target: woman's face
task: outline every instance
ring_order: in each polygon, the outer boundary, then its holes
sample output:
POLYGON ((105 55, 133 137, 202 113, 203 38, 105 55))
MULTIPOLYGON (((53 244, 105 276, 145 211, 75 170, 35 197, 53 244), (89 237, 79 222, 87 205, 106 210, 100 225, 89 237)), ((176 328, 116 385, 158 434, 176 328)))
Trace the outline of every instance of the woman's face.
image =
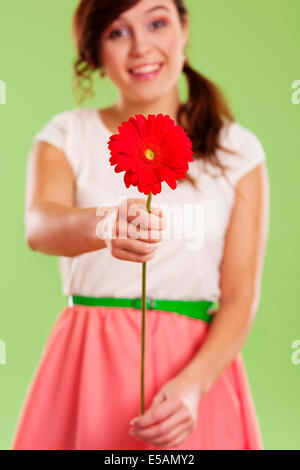
POLYGON ((110 25, 101 37, 100 52, 102 64, 107 74, 123 96, 135 101, 149 101, 157 99, 163 96, 175 86, 181 73, 184 61, 184 48, 188 35, 188 17, 182 27, 177 10, 172 0, 141 0, 134 7, 126 11, 110 25), (147 63, 149 68, 139 70, 135 69, 147 63), (160 67, 158 71, 150 68, 153 64, 160 67), (133 72, 141 73, 137 75, 133 72))

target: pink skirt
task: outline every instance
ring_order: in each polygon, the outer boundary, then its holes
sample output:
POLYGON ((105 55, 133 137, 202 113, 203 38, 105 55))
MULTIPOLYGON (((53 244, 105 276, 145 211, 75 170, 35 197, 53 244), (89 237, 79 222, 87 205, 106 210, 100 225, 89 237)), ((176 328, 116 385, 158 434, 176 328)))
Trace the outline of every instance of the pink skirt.
MULTIPOLYGON (((11 446, 11 450, 120 450, 125 449, 151 450, 164 449, 139 440, 128 434, 131 419, 140 414, 141 323, 142 315, 140 310, 126 307, 96 307, 73 305, 64 308, 54 323, 24 399, 11 446)), ((264 450, 258 420, 242 355, 239 353, 199 403, 197 425, 190 435, 175 450, 264 450)), ((155 395, 165 383, 179 373, 192 359, 203 343, 210 324, 200 320, 175 313, 158 310, 146 310, 145 362, 145 411, 149 407, 155 395)))

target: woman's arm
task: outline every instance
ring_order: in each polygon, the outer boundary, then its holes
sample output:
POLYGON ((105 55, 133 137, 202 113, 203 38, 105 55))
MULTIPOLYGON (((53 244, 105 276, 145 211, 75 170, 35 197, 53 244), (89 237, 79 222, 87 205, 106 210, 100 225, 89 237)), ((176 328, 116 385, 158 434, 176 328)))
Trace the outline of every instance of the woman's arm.
POLYGON ((36 143, 28 160, 27 168, 25 224, 26 240, 30 248, 50 255, 67 256, 71 257, 106 247, 105 241, 96 237, 96 227, 105 214, 105 210, 101 218, 97 213, 97 208, 74 208, 75 192, 75 182, 72 170, 63 152, 57 148, 48 143, 42 141, 36 143))
MULTIPOLYGON (((53 255, 71 257, 108 247, 106 229, 110 229, 100 223, 112 208, 112 206, 101 206, 89 208, 78 208, 74 207, 76 187, 73 172, 63 152, 51 144, 41 141, 34 147, 29 159, 27 169, 25 226, 27 243, 31 249, 53 255)), ((109 248, 111 254, 114 258, 122 260, 141 263, 146 262, 154 257, 157 244, 163 239, 162 232, 165 228, 166 222, 160 208, 151 208, 151 216, 146 209, 146 200, 139 198, 129 198, 117 206, 116 222, 109 248), (140 220, 140 239, 134 239, 128 236, 128 226, 137 215, 140 220)))
POLYGON ((227 232, 221 269, 221 291, 220 306, 208 328, 206 337, 200 349, 186 367, 164 385, 155 396, 145 414, 137 417, 130 424, 136 438, 156 445, 167 443, 168 448, 182 442, 195 429, 199 402, 238 353, 246 340, 255 317, 260 295, 260 285, 269 224, 269 185, 266 165, 263 163, 241 178, 236 188, 236 198, 227 232))
POLYGON ((199 351, 184 370, 182 374, 197 381, 200 385, 201 395, 205 394, 238 353, 247 339, 255 317, 260 295, 260 286, 269 227, 269 183, 266 165, 263 163, 241 178, 236 188, 236 199, 226 237, 221 270, 221 280, 220 284, 221 294, 219 308, 215 314, 208 330, 206 338, 199 351))

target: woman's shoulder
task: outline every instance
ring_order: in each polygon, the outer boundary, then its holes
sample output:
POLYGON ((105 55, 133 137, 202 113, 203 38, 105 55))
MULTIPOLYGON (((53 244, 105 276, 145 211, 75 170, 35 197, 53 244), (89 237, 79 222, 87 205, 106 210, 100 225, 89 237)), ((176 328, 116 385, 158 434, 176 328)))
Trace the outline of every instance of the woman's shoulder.
POLYGON ((228 150, 228 152, 220 150, 219 157, 222 163, 229 166, 228 175, 234 185, 236 184, 242 176, 249 172, 261 163, 266 161, 266 155, 264 147, 261 140, 255 132, 236 121, 226 121, 221 129, 219 143, 228 150))
POLYGON ((73 140, 78 140, 83 136, 83 131, 92 119, 93 109, 95 108, 87 108, 77 107, 73 109, 66 109, 52 115, 43 123, 41 128, 34 136, 33 140, 50 139, 56 142, 58 146, 61 146, 64 139, 71 136, 73 140))
POLYGON ((80 151, 84 143, 84 131, 87 115, 89 111, 88 109, 76 107, 78 108, 64 110, 52 115, 34 136, 33 138, 33 142, 40 141, 46 141, 64 152, 72 167, 75 175, 79 175, 80 165, 80 151))
POLYGON ((59 125, 60 124, 65 127, 83 119, 91 112, 91 108, 87 108, 77 107, 76 108, 63 110, 51 115, 46 124, 51 123, 59 125))
POLYGON ((221 130, 221 140, 223 140, 223 144, 229 145, 231 148, 238 149, 246 148, 249 146, 263 147, 262 143, 260 139, 255 132, 241 124, 240 122, 236 121, 225 121, 221 130))

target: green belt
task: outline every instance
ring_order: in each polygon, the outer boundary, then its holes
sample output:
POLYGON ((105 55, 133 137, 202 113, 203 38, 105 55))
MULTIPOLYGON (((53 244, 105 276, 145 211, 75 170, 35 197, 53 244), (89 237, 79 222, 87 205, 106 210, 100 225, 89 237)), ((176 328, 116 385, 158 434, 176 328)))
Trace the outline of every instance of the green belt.
MULTIPOLYGON (((150 310, 160 310, 169 311, 210 322, 213 316, 207 312, 215 303, 212 301, 205 300, 193 301, 175 300, 165 299, 154 299, 150 297, 146 297, 146 308, 150 310)), ((98 306, 104 306, 127 307, 141 309, 142 307, 142 298, 126 298, 104 297, 97 297, 75 296, 69 295, 68 298, 69 306, 75 305, 98 306)))

